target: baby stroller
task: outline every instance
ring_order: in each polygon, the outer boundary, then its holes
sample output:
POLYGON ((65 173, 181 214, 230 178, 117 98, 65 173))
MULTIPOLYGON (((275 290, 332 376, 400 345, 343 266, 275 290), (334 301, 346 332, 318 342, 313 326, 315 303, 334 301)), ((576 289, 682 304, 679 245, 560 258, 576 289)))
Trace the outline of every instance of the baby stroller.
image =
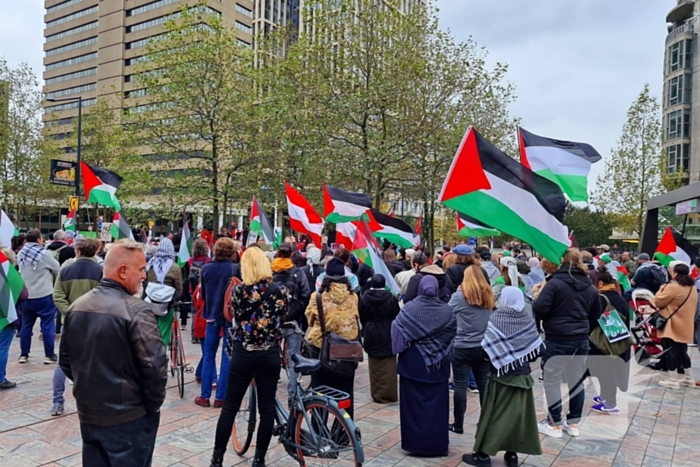
POLYGON ((636 361, 641 365, 647 366, 655 370, 663 370, 663 350, 661 338, 657 337, 657 331, 650 322, 651 315, 643 315, 640 310, 641 306, 651 306, 651 301, 655 295, 650 290, 644 289, 635 289, 632 293, 632 298, 629 302, 630 306, 635 314, 635 322, 631 330, 636 343, 633 348, 636 361))

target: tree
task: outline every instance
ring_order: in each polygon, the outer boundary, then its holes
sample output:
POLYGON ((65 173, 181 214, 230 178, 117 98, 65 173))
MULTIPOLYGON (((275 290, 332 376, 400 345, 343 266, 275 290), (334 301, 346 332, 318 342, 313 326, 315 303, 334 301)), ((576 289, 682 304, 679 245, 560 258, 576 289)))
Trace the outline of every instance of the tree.
POLYGON ((614 225, 610 218, 603 211, 592 210, 589 206, 581 207, 568 203, 565 211, 563 223, 568 227, 570 232, 573 232, 578 244, 581 248, 597 245, 608 242, 612 234, 613 226, 614 225))
POLYGON ((621 136, 610 157, 606 162, 605 171, 598 177, 596 189, 592 202, 596 207, 609 213, 617 226, 629 233, 635 232, 641 235, 647 202, 650 198, 662 194, 665 190, 662 180, 663 154, 661 147, 661 123, 659 103, 651 94, 647 83, 628 111, 626 122, 623 126, 621 136))

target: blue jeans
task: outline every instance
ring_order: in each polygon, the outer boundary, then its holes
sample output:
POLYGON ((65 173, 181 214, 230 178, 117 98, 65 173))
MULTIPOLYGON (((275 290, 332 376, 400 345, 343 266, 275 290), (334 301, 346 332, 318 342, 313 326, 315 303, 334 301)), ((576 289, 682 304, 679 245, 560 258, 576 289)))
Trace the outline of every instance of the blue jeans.
MULTIPOLYGON (((202 357, 199 362, 196 368, 195 373, 195 378, 201 381, 202 377, 202 373, 204 357, 205 347, 205 339, 199 339, 201 347, 202 352, 201 353, 202 357)), ((214 368, 212 382, 212 384, 218 383, 218 378, 215 366, 214 368)))
POLYGON ((150 467, 151 465, 160 418, 160 412, 156 413, 150 413, 133 421, 111 426, 98 426, 81 423, 80 428, 83 442, 82 459, 82 465, 94 467, 150 467))
POLYGON ((54 356, 55 322, 57 309, 54 304, 52 295, 37 299, 29 299, 21 303, 22 322, 20 334, 20 338, 21 356, 29 356, 31 345, 31 340, 34 326, 38 317, 41 321, 40 328, 43 335, 43 343, 46 358, 54 356))
POLYGON ((542 356, 544 387, 548 408, 548 417, 551 424, 555 426, 562 424, 562 407, 561 382, 565 377, 569 392, 569 412, 566 417, 569 424, 576 424, 580 422, 585 401, 585 391, 583 383, 587 369, 587 356, 589 352, 589 340, 556 341, 546 340, 542 356))
POLYGON ((221 339, 220 334, 223 329, 223 339, 221 363, 219 373, 219 379, 215 399, 222 401, 225 399, 226 391, 226 385, 229 363, 229 358, 226 352, 228 333, 228 326, 215 322, 207 322, 204 347, 204 356, 202 368, 201 398, 210 399, 212 391, 212 382, 216 368, 216 355, 221 339))
POLYGON ((6 373, 9 354, 9 350, 11 345, 14 334, 14 327, 9 325, 0 332, 0 383, 5 382, 6 378, 6 373))
POLYGON ((59 365, 56 366, 54 370, 53 381, 53 404, 59 404, 63 405, 65 401, 64 396, 66 379, 66 375, 59 365))

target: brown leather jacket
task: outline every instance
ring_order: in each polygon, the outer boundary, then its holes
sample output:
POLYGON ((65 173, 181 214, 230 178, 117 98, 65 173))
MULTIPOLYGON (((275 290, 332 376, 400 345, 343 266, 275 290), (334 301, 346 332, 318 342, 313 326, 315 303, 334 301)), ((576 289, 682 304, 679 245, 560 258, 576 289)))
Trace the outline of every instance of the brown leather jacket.
POLYGON ((167 358, 155 317, 148 304, 132 296, 117 282, 104 278, 99 285, 72 304, 67 315, 60 345, 59 363, 68 378, 74 381, 73 393, 76 400, 80 421, 87 424, 102 426, 110 426, 129 422, 159 410, 166 396, 167 370, 167 358))

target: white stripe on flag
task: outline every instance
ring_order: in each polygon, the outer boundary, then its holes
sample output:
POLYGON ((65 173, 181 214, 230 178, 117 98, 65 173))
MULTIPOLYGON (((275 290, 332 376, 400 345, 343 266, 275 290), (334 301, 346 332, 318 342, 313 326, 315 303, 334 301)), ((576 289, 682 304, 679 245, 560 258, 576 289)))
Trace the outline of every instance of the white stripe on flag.
POLYGON ((334 199, 333 198, 334 212, 344 217, 349 217, 358 218, 362 216, 367 211, 367 207, 334 199))
POLYGON ((539 146, 526 147, 527 159, 530 165, 532 171, 537 172, 548 169, 552 171, 555 175, 568 175, 587 176, 591 168, 591 163, 586 160, 567 151, 555 147, 539 146))

